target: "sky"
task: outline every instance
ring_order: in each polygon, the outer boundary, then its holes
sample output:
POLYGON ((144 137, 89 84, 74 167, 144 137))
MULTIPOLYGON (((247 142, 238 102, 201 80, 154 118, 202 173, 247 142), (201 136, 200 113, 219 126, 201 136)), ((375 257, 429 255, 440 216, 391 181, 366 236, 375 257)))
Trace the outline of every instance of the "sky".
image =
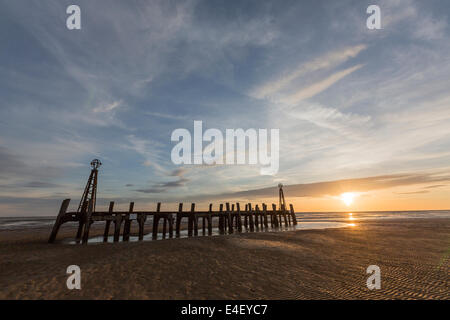
POLYGON ((114 199, 116 207, 125 209, 130 201, 136 202, 135 210, 152 209, 158 201, 168 208, 179 202, 196 202, 200 207, 227 201, 277 203, 277 183, 283 183, 288 204, 293 203, 296 211, 403 210, 450 209, 450 2, 443 0, 335 1, 129 1, 0 0, 0 216, 55 215, 63 198, 72 198, 71 208, 76 208, 90 171, 89 162, 96 157, 103 162, 99 175, 98 204, 101 208, 114 199), (201 120, 205 129, 250 128, 280 129, 279 172, 274 175, 261 175, 259 165, 174 165, 171 160, 171 133, 178 128, 193 130, 194 120, 201 120), (71 3, 81 7, 81 30, 68 30, 66 9, 71 3), (366 28, 367 6, 377 4, 381 10, 381 30, 366 28), (348 207, 339 195, 350 192, 355 198, 348 207))

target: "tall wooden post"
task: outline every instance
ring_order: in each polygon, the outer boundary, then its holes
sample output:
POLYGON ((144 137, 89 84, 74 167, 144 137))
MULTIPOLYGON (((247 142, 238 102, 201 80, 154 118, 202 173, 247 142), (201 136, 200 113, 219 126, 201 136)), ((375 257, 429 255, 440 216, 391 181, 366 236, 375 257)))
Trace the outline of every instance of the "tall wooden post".
POLYGON ((259 206, 257 205, 255 205, 255 224, 256 228, 260 229, 259 228, 259 219, 260 221, 259 216, 260 212, 259 211, 259 206))
POLYGON ((105 224, 105 228, 103 238, 103 242, 108 242, 109 232, 111 222, 110 218, 112 218, 113 209, 114 205, 114 203, 112 200, 109 205, 108 215, 108 219, 105 224))
POLYGON ((234 232, 233 228, 232 217, 230 209, 230 205, 227 201, 226 205, 226 209, 227 225, 230 233, 232 234, 234 232))
POLYGON ((244 222, 244 226, 247 231, 248 229, 248 204, 246 204, 245 207, 244 222))
POLYGON ((65 199, 62 203, 58 214, 54 225, 50 236, 48 241, 49 243, 53 243, 55 241, 56 237, 61 225, 64 223, 63 219, 69 205, 70 201, 70 199, 65 199))
POLYGON ((80 243, 83 233, 83 228, 85 224, 85 219, 87 212, 89 203, 86 201, 82 207, 80 212, 77 212, 77 216, 79 220, 79 224, 76 236, 76 242, 77 244, 80 243))
POLYGON ((94 204, 93 200, 90 200, 88 206, 88 210, 86 215, 85 216, 84 227, 84 231, 82 243, 87 245, 88 241, 90 228, 92 223, 91 218, 93 210, 93 206, 94 204))
POLYGON ((250 231, 252 232, 254 231, 254 227, 253 212, 251 203, 248 203, 248 207, 249 219, 250 231))
POLYGON ((173 230, 174 220, 173 215, 171 212, 169 215, 169 238, 173 238, 173 230))
POLYGON ((209 205, 208 223, 208 235, 211 236, 212 234, 212 204, 209 205))
POLYGON ((297 225, 297 221, 294 209, 292 204, 290 204, 290 212, 292 219, 294 225, 297 225))
POLYGON ((116 242, 118 242, 120 237, 121 226, 122 222, 122 214, 118 213, 115 214, 114 227, 114 237, 113 241, 116 242))
POLYGON ((158 231, 160 215, 161 203, 159 202, 158 201, 157 206, 156 212, 153 216, 153 221, 152 238, 153 240, 157 240, 158 231))
POLYGON ((237 213, 236 217, 237 221, 237 228, 239 232, 242 232, 242 222, 240 208, 240 204, 238 203, 236 203, 237 213))
POLYGON ((163 219, 163 234, 162 238, 164 239, 166 238, 167 228, 167 224, 168 220, 167 216, 164 216, 163 219))
POLYGON ((195 203, 191 203, 191 210, 189 214, 188 223, 188 235, 190 238, 193 234, 193 230, 196 234, 195 235, 199 234, 198 233, 198 230, 196 221, 195 212, 195 203))
POLYGON ((279 227, 279 223, 277 213, 276 205, 274 204, 272 204, 272 213, 274 221, 274 224, 276 228, 279 227))
POLYGON ((133 211, 134 207, 134 202, 130 202, 129 208, 129 212, 126 216, 125 219, 123 236, 123 240, 124 242, 128 242, 130 237, 131 228, 131 224, 132 220, 130 219, 130 215, 133 211))
POLYGON ((224 233, 224 219, 222 214, 223 208, 223 204, 220 204, 219 209, 219 233, 222 234, 224 233))
POLYGON ((182 217, 183 203, 179 203, 178 214, 177 212, 176 219, 176 237, 179 238, 180 236, 180 230, 182 217))
POLYGON ((139 229, 138 240, 141 241, 143 240, 144 236, 144 230, 145 226, 146 216, 145 214, 138 214, 137 221, 138 221, 139 229))

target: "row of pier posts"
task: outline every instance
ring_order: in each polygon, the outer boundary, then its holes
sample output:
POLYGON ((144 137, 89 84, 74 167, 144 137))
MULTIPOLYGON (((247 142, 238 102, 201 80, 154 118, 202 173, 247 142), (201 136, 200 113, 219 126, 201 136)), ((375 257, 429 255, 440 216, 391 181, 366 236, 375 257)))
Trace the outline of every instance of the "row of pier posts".
POLYGON ((138 225, 138 239, 143 240, 145 223, 149 214, 153 217, 152 239, 157 239, 160 223, 162 219, 162 238, 173 238, 175 232, 175 237, 180 237, 182 220, 187 217, 188 233, 189 237, 198 235, 200 220, 202 235, 212 235, 213 225, 213 218, 218 217, 218 228, 220 234, 239 232, 244 230, 252 232, 256 230, 262 230, 270 227, 275 228, 297 224, 294 209, 291 203, 289 212, 284 206, 278 211, 276 205, 272 203, 272 210, 268 210, 267 204, 262 204, 261 208, 257 204, 254 208, 251 203, 245 204, 245 209, 241 211, 240 203, 220 205, 218 211, 213 211, 210 203, 208 211, 195 212, 195 203, 191 204, 190 211, 183 211, 183 203, 179 203, 178 212, 161 212, 161 203, 157 204, 156 212, 134 212, 134 202, 130 202, 128 212, 114 212, 114 202, 110 202, 108 212, 93 212, 92 202, 83 204, 81 213, 66 213, 70 199, 65 199, 62 205, 48 242, 54 242, 57 233, 61 225, 66 222, 73 221, 79 222, 76 238, 76 242, 86 244, 89 238, 90 226, 97 221, 105 221, 105 227, 103 235, 103 241, 108 242, 111 224, 114 223, 113 242, 119 242, 123 223, 122 241, 128 242, 130 238, 132 221, 136 221, 138 225))

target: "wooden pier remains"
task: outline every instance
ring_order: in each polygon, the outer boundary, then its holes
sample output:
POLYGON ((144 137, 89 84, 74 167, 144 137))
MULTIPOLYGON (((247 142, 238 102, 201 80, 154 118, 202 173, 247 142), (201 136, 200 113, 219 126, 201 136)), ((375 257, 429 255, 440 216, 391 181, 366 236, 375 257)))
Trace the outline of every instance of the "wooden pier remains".
POLYGON ((202 235, 212 235, 213 227, 217 226, 220 234, 227 234, 245 232, 263 231, 269 228, 278 228, 297 224, 294 208, 291 203, 289 211, 283 207, 277 209, 276 205, 272 204, 271 209, 265 204, 253 206, 249 203, 242 209, 239 203, 231 203, 220 204, 218 210, 214 211, 211 203, 208 211, 195 211, 195 203, 191 204, 190 210, 183 211, 183 203, 179 203, 178 210, 161 211, 161 203, 157 204, 155 211, 134 211, 134 202, 129 203, 129 211, 114 211, 114 202, 110 202, 108 211, 94 211, 93 199, 81 205, 81 211, 67 212, 70 199, 65 199, 62 203, 50 236, 48 242, 53 243, 62 224, 69 222, 78 222, 79 226, 76 236, 76 243, 88 244, 90 228, 93 223, 105 222, 103 242, 108 242, 110 232, 111 222, 114 226, 113 231, 113 242, 119 242, 121 235, 124 242, 129 241, 132 223, 136 224, 138 228, 138 240, 143 240, 145 223, 148 218, 152 217, 152 239, 156 240, 162 222, 162 238, 180 237, 182 222, 187 221, 188 237, 198 236, 201 222, 202 235))
POLYGON ((253 232, 268 229, 270 224, 270 228, 278 228, 297 224, 294 208, 290 204, 290 210, 287 211, 281 184, 279 185, 280 191, 279 209, 272 203, 271 211, 264 203, 261 208, 257 205, 253 207, 251 203, 245 204, 245 209, 241 210, 240 203, 227 203, 219 205, 219 210, 213 212, 213 204, 209 205, 209 211, 195 211, 195 203, 191 204, 190 210, 183 211, 183 203, 179 204, 177 211, 161 211, 161 203, 158 203, 155 211, 134 211, 134 202, 130 202, 128 212, 114 211, 114 202, 110 202, 108 211, 96 211, 98 169, 102 164, 100 160, 95 159, 90 162, 91 171, 76 212, 67 212, 70 199, 65 199, 62 203, 51 233, 48 242, 53 243, 62 224, 69 222, 78 222, 78 230, 75 238, 77 243, 88 244, 91 225, 98 222, 105 222, 103 237, 103 242, 108 242, 111 225, 114 224, 113 235, 113 241, 118 243, 121 235, 124 243, 130 240, 132 222, 138 225, 138 240, 144 240, 145 224, 148 218, 152 217, 152 239, 156 241, 160 228, 160 221, 162 221, 162 238, 174 238, 174 224, 175 226, 175 237, 180 237, 183 219, 187 220, 188 237, 198 236, 200 221, 203 235, 212 235, 214 226, 217 225, 220 234, 248 231, 253 232))

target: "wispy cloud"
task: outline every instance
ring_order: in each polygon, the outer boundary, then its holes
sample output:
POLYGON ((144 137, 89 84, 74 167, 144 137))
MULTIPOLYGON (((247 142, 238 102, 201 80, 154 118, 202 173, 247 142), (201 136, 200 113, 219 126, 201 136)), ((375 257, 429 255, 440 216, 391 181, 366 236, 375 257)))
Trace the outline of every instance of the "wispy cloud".
POLYGON ((326 78, 315 83, 305 88, 301 88, 296 92, 291 94, 286 97, 281 98, 281 102, 292 105, 298 103, 303 100, 313 97, 318 94, 325 90, 334 84, 338 81, 356 71, 362 67, 363 65, 360 64, 337 72, 332 74, 326 78))
POLYGON ((270 97, 292 83, 292 81, 307 74, 323 69, 333 68, 358 55, 362 51, 366 49, 366 45, 361 44, 356 46, 348 47, 341 50, 333 51, 301 65, 295 70, 277 79, 257 87, 250 92, 250 95, 257 98, 265 98, 270 97))
POLYGON ((122 101, 114 101, 114 102, 107 104, 102 104, 96 107, 92 110, 95 113, 108 113, 113 111, 121 105, 122 101))

